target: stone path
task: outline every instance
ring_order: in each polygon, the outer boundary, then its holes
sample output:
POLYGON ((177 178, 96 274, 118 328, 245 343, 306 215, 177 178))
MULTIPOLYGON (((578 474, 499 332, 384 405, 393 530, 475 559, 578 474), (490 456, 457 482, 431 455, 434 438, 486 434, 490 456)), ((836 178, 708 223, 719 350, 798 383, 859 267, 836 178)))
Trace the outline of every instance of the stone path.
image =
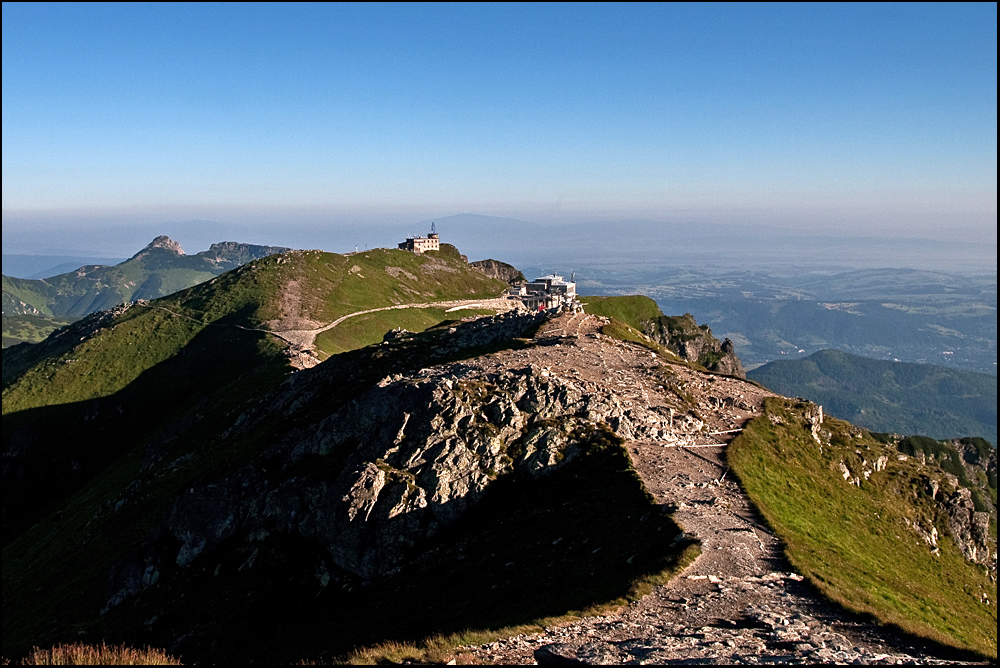
POLYGON ((584 388, 612 387, 623 404, 634 406, 638 418, 654 419, 669 413, 671 423, 656 431, 656 439, 637 438, 627 442, 628 451, 649 492, 662 504, 675 508, 674 516, 684 530, 700 540, 703 553, 683 574, 618 613, 575 621, 538 634, 509 638, 485 645, 459 649, 459 658, 483 663, 552 664, 801 663, 932 664, 953 662, 933 655, 933 648, 873 625, 824 601, 802 578, 791 571, 777 538, 765 528, 748 498, 728 474, 724 446, 761 407, 769 393, 743 381, 704 374, 676 365, 667 365, 640 346, 611 340, 597 333, 601 320, 584 314, 562 315, 546 324, 537 336, 540 346, 499 356, 494 364, 537 364, 554 375, 575 381, 584 388), (682 395, 696 402, 701 425, 680 413, 691 405, 662 383, 666 366, 667 376, 682 395))

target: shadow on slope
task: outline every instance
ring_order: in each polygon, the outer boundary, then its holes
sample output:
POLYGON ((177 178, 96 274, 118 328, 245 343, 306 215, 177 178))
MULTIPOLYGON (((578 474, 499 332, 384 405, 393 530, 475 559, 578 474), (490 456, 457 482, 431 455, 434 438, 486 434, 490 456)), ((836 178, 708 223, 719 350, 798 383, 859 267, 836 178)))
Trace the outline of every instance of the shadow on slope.
POLYGON ((616 437, 601 431, 587 455, 547 477, 536 480, 511 478, 498 481, 481 503, 456 524, 431 539, 416 560, 385 577, 366 581, 335 568, 325 553, 300 536, 274 533, 250 548, 242 538, 200 559, 168 586, 112 612, 101 626, 102 634, 125 641, 166 647, 190 660, 230 663, 248 661, 286 662, 304 658, 334 658, 361 646, 387 641, 413 641, 432 635, 517 625, 611 601, 623 603, 636 579, 674 566, 686 544, 675 541, 680 530, 645 493, 616 437), (137 620, 154 620, 142 627, 137 620))
MULTIPOLYGON (((536 482, 514 476, 496 481, 480 504, 455 523, 415 547, 417 557, 387 575, 366 581, 339 569, 310 538, 276 531, 252 536, 235 534, 182 568, 167 560, 156 584, 102 614, 109 597, 109 573, 124 557, 152 541, 175 540, 155 532, 172 500, 194 486, 211 482, 248 463, 267 446, 330 414, 386 375, 529 343, 522 338, 501 341, 471 337, 481 346, 449 349, 447 328, 341 355, 286 380, 287 395, 263 392, 247 402, 224 386, 215 395, 232 397, 234 409, 221 410, 169 444, 167 456, 149 468, 143 467, 149 444, 130 439, 118 457, 4 550, 4 654, 15 657, 35 646, 82 639, 159 645, 192 661, 284 661, 341 656, 360 646, 391 640, 409 640, 476 627, 493 628, 575 610, 629 595, 635 579, 671 567, 686 545, 673 542, 679 531, 645 492, 618 440, 603 429, 595 430, 584 454, 536 482), (230 435, 228 428, 237 423, 247 426, 238 438, 230 435)), ((190 405, 187 415, 201 413, 200 406, 190 405)), ((239 376, 240 388, 254 380, 239 376)), ((463 327, 488 336, 471 323, 463 327)))
POLYGON ((111 395, 80 401, 26 409, 3 416, 3 543, 8 544, 38 520, 48 514, 117 458, 141 444, 147 464, 164 456, 173 441, 190 438, 192 429, 211 431, 229 417, 227 413, 247 399, 275 385, 286 375, 288 367, 279 347, 266 334, 227 327, 205 327, 173 356, 144 371, 123 389, 111 395))

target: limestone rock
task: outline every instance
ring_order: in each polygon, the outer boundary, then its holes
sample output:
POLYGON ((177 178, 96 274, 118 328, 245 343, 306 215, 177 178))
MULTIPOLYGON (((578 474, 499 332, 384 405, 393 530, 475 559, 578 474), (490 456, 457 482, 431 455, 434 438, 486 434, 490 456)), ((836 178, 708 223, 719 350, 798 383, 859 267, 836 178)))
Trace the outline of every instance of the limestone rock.
MULTIPOLYGON (((989 538, 989 528, 990 512, 977 512, 973 503, 970 490, 960 486, 944 503, 944 507, 947 514, 947 523, 949 532, 967 559, 977 563, 989 564, 990 559, 989 538)), ((994 565, 996 556, 994 545, 993 555, 994 565)))
POLYGON ((697 363, 714 372, 745 378, 745 372, 739 359, 736 355, 734 343, 728 338, 720 342, 713 335, 708 325, 698 325, 691 313, 680 316, 663 316, 645 323, 643 329, 643 333, 668 348, 682 358, 697 363))
POLYGON ((477 268, 488 276, 505 282, 511 285, 516 285, 526 281, 525 276, 515 267, 509 264, 492 259, 487 259, 468 263, 473 267, 477 268))
MULTIPOLYGON (((225 540, 269 532, 293 533, 317 542, 339 568, 367 579, 393 570, 414 546, 455 521, 480 500, 492 482, 503 475, 546 476, 572 460, 590 440, 612 429, 628 434, 643 433, 651 416, 623 406, 611 391, 599 389, 586 393, 570 380, 559 378, 534 365, 488 373, 456 363, 405 375, 389 376, 313 426, 296 430, 264 452, 262 460, 238 470, 235 475, 185 490, 175 499, 159 532, 172 538, 171 543, 145 549, 143 558, 121 565, 108 598, 108 606, 122 602, 142 589, 140 573, 150 564, 163 562, 186 568, 225 540)), ((488 340, 487 332, 471 323, 453 337, 466 342, 488 340)), ((494 318, 495 329, 517 331, 527 315, 494 318)), ((253 427, 249 420, 240 429, 253 427)))

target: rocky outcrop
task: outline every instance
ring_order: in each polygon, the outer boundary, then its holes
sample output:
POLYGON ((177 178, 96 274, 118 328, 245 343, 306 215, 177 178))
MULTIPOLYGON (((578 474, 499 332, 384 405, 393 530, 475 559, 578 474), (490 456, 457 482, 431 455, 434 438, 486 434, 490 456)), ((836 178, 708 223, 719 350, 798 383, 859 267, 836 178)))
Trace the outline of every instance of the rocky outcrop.
MULTIPOLYGON (((842 460, 837 463, 837 470, 846 483, 859 487, 874 475, 886 471, 891 461, 908 462, 912 455, 893 451, 897 448, 910 452, 923 471, 911 484, 922 490, 916 495, 926 500, 915 518, 904 518, 905 526, 914 531, 937 555, 939 535, 948 534, 967 560, 984 565, 995 573, 997 564, 997 545, 989 530, 995 506, 990 499, 990 480, 995 481, 995 453, 984 450, 990 445, 981 439, 958 439, 938 442, 924 437, 902 437, 897 434, 884 434, 886 441, 881 452, 864 453, 858 448, 849 462, 842 460), (914 442, 920 445, 921 441, 934 447, 929 456, 924 450, 912 451, 914 442), (965 476, 961 478, 948 470, 959 471, 957 453, 963 463, 965 476)), ((822 436, 829 440, 830 433, 822 436)))
POLYGON ((644 323, 643 333, 672 351, 682 358, 698 364, 713 372, 745 378, 745 372, 740 361, 735 352, 735 347, 731 340, 727 338, 720 343, 713 335, 708 325, 698 325, 690 313, 680 316, 663 316, 644 323))
MULTIPOLYGON (((320 545, 340 569, 366 579, 392 570, 414 546, 462 516, 498 478, 508 475, 542 477, 573 460, 592 443, 612 438, 609 425, 629 434, 641 431, 639 421, 609 392, 585 392, 570 380, 559 379, 537 365, 491 371, 459 362, 387 377, 311 427, 296 428, 254 462, 230 475, 187 489, 174 500, 161 525, 140 552, 123 561, 112 574, 107 605, 121 603, 156 581, 161 565, 184 569, 226 540, 259 540, 271 533, 296 534, 320 545)), ((523 334, 545 316, 512 312, 470 322, 440 334, 437 355, 470 347, 474 349, 523 334)), ((298 377, 288 383, 284 395, 269 401, 264 415, 287 410, 316 390, 298 377)), ((238 422, 227 434, 230 439, 252 431, 256 420, 252 417, 238 422)))
POLYGON ((995 487, 997 478, 997 450, 987 440, 980 438, 963 438, 950 440, 948 444, 959 453, 961 462, 968 478, 973 481, 979 479, 981 474, 985 474, 988 485, 995 487))
POLYGON ((387 342, 395 340, 403 337, 409 333, 406 329, 401 327, 397 327, 386 332, 386 333, 383 337, 383 342, 387 342))
POLYGON ((5 317, 23 315, 44 316, 45 314, 35 307, 24 302, 11 293, 4 291, 2 294, 2 315, 5 317))
POLYGON ((161 235, 156 237, 145 247, 136 254, 133 259, 141 256, 146 253, 155 249, 159 249, 168 251, 177 255, 183 255, 185 254, 179 243, 171 239, 165 235, 161 235))
MULTIPOLYGON (((467 350, 479 351, 534 331, 551 315, 513 311, 422 335, 433 337, 433 351, 421 360, 426 368, 389 374, 329 414, 309 424, 298 424, 253 462, 230 475, 187 488, 173 502, 154 538, 116 569, 107 600, 109 605, 129 599, 158 578, 149 568, 186 569, 224 543, 260 541, 271 534, 294 535, 318 545, 336 566, 353 576, 368 579, 393 571, 420 544, 461 517, 486 494, 493 483, 506 476, 537 478, 552 473, 594 447, 622 437, 675 444, 693 442, 705 425, 694 415, 634 401, 617 387, 580 378, 579 370, 559 375, 538 362, 497 364, 490 356, 436 365, 435 360, 460 357, 467 350)), ((327 370, 323 366, 290 377, 281 393, 239 419, 223 438, 240 439, 253 434, 269 416, 293 413, 299 405, 321 401, 327 370)), ((541 349, 567 344, 558 327, 552 335, 534 339, 541 349)), ((419 345, 420 339, 403 337, 383 343, 387 355, 396 347, 419 345)), ((622 346, 595 333, 588 335, 595 345, 622 346)), ((346 382, 340 370, 337 382, 346 382)))
POLYGON ((505 282, 511 285, 516 285, 526 281, 526 279, 522 273, 512 265, 492 259, 487 259, 478 261, 471 262, 470 265, 480 270, 488 276, 505 282))
POLYGON ((264 456, 265 463, 246 467, 229 478, 186 490, 174 502, 155 540, 173 553, 167 555, 146 545, 140 564, 133 557, 115 569, 108 605, 117 604, 156 581, 157 564, 173 561, 180 568, 188 567, 201 555, 233 536, 265 536, 270 532, 295 533, 319 543, 338 566, 365 579, 390 571, 414 545, 452 523, 481 498, 491 483, 507 473, 542 477, 573 459, 606 429, 593 420, 611 413, 607 397, 585 396, 576 388, 531 366, 488 377, 464 374, 462 365, 453 365, 427 377, 390 377, 304 433, 297 433, 271 448, 264 456), (174 540, 163 543, 160 536, 168 535, 174 540))
POLYGON ((989 533, 990 512, 977 512, 972 497, 972 492, 968 488, 960 487, 943 502, 949 532, 966 559, 989 566, 991 562, 995 571, 996 565, 996 546, 991 544, 989 533))
POLYGON ((227 241, 212 244, 209 249, 197 254, 216 264, 218 268, 227 271, 257 259, 291 251, 292 249, 285 247, 277 247, 249 244, 227 241))

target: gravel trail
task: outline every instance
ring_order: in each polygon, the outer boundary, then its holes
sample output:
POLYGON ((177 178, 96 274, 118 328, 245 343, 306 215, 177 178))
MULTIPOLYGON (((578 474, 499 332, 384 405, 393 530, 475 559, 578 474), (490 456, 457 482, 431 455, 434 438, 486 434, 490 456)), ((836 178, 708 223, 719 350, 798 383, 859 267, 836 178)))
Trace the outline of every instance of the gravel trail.
POLYGON ((739 379, 704 374, 679 365, 667 365, 640 346, 613 340, 597 333, 601 320, 590 315, 564 315, 547 323, 538 334, 538 347, 513 353, 510 360, 494 358, 494 364, 531 363, 576 382, 584 388, 611 387, 623 403, 657 419, 670 415, 661 438, 627 441, 627 449, 649 492, 662 504, 674 510, 674 517, 686 532, 701 541, 702 554, 681 575, 620 611, 606 616, 586 618, 549 628, 543 633, 515 637, 459 650, 460 658, 482 663, 563 665, 716 663, 723 664, 800 663, 927 664, 954 663, 954 656, 940 656, 940 649, 875 625, 827 602, 787 564, 780 541, 768 530, 747 497, 728 472, 724 447, 748 420, 761 411, 767 391, 739 379), (678 397, 663 384, 664 366, 677 387, 696 402, 702 425, 688 417, 683 423, 678 397))

